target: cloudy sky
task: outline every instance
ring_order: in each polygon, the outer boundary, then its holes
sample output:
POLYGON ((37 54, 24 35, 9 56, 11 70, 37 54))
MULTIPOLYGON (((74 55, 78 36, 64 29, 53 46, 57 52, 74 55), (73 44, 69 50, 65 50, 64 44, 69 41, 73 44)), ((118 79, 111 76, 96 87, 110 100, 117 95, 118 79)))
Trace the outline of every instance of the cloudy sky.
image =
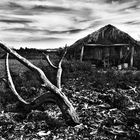
POLYGON ((107 24, 111 24, 124 31, 128 33, 137 40, 140 40, 140 0, 77 0, 18 0, 0 0, 0 41, 5 44, 9 46, 19 48, 19 47, 42 48, 42 49, 49 48, 53 48, 62 47, 66 44, 70 45, 76 41, 76 40, 81 38, 107 24))

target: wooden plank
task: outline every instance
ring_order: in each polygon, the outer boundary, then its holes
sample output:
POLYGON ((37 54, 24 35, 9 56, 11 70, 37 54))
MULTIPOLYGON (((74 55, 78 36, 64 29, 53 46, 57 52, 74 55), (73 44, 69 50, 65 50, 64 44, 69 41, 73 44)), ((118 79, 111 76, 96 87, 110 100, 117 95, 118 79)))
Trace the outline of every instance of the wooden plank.
POLYGON ((120 48, 120 59, 123 57, 122 48, 120 48))
POLYGON ((82 63, 84 51, 84 44, 81 49, 80 60, 82 63))
POLYGON ((134 55, 134 46, 132 46, 131 51, 131 55, 130 62, 130 66, 133 67, 134 55))

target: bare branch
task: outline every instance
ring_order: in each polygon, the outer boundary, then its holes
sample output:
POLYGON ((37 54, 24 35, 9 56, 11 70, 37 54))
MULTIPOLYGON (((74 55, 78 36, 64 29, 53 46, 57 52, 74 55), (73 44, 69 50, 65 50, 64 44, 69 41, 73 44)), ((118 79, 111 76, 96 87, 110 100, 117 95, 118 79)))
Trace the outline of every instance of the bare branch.
POLYGON ((47 92, 47 95, 46 93, 39 96, 34 99, 31 103, 32 109, 34 109, 39 106, 43 104, 44 102, 49 103, 57 103, 56 96, 56 95, 50 92, 47 92))
POLYGON ((57 86, 61 91, 61 86, 62 72, 62 62, 67 52, 67 49, 66 49, 63 55, 62 56, 62 57, 59 62, 58 66, 57 75, 57 86))
POLYGON ((62 58, 61 58, 59 63, 63 63, 62 62, 67 52, 67 45, 65 45, 64 54, 63 52, 62 58))
POLYGON ((52 68, 57 69, 57 68, 51 61, 48 54, 47 56, 44 52, 43 55, 44 55, 46 60, 50 65, 52 68))
POLYGON ((67 49, 65 45, 65 50, 58 64, 58 66, 55 66, 51 61, 49 57, 49 55, 47 55, 44 53, 42 54, 46 57, 45 58, 49 64, 50 64, 52 68, 57 69, 57 79, 56 77, 57 82, 57 86, 61 91, 61 83, 62 69, 62 62, 67 52, 67 49))
MULTIPOLYGON (((59 97, 65 106, 66 107, 62 110, 64 111, 65 109, 66 114, 69 116, 70 120, 77 124, 78 122, 79 124, 79 119, 76 112, 74 108, 64 93, 57 87, 51 83, 45 75, 43 71, 39 68, 37 67, 26 59, 8 47, 7 47, 4 45, 0 43, 0 47, 6 51, 7 52, 11 54, 20 62, 24 65, 38 74, 41 80, 43 85, 46 90, 49 90, 54 94, 59 97)), ((23 102, 25 102, 25 104, 29 104, 26 102, 21 98, 20 97, 16 91, 14 85, 11 84, 12 83, 13 83, 11 78, 8 78, 11 80, 10 84, 10 86, 14 93, 18 98, 19 99, 23 102)), ((7 65, 8 63, 8 58, 7 60, 7 65)), ((11 77, 10 73, 9 71, 9 74, 11 77)), ((58 103, 60 101, 59 99, 58 103)), ((62 64, 62 61, 61 62, 62 64)))
POLYGON ((0 47, 10 54, 12 55, 20 62, 31 70, 36 72, 39 76, 41 80, 46 87, 47 88, 52 91, 55 92, 55 88, 56 89, 54 85, 48 80, 44 73, 41 69, 37 67, 29 61, 23 57, 21 56, 15 51, 4 45, 0 43, 0 47))
POLYGON ((31 112, 31 110, 37 109, 39 110, 43 108, 40 108, 41 105, 45 103, 54 103, 58 105, 64 117, 64 118, 69 125, 75 125, 71 123, 73 122, 69 120, 71 119, 70 117, 66 109, 67 109, 67 107, 65 103, 63 102, 62 98, 61 98, 57 95, 53 93, 49 92, 48 92, 46 93, 45 93, 39 96, 32 101, 29 105, 25 105, 21 106, 21 105, 17 103, 13 105, 7 106, 6 111, 11 112, 17 112, 26 113, 24 114, 31 112))
POLYGON ((22 98, 21 97, 17 92, 14 85, 12 78, 10 73, 8 59, 9 55, 7 52, 6 59, 6 74, 7 72, 8 82, 7 80, 9 87, 14 94, 19 100, 21 102, 25 104, 30 104, 28 103, 22 98))
POLYGON ((46 77, 44 73, 41 69, 37 67, 29 61, 23 57, 21 56, 15 51, 6 46, 1 43, 0 42, 0 47, 10 54, 12 55, 20 62, 24 65, 31 70, 36 72, 36 74, 37 72, 43 82, 45 81, 43 80, 45 76, 46 79, 46 77))
MULTIPOLYGON (((31 106, 32 110, 35 109, 41 105, 45 102, 50 103, 50 102, 52 103, 56 103, 59 107, 60 108, 62 113, 64 117, 64 118, 69 125, 76 125, 71 123, 73 122, 76 123, 79 123, 79 118, 76 116, 77 117, 72 117, 76 115, 75 114, 72 114, 72 116, 70 116, 68 110, 67 110, 67 106, 63 100, 62 98, 54 93, 48 92, 46 95, 46 93, 36 98, 35 100, 31 102, 31 106)), ((71 110, 69 110, 71 113, 75 113, 71 110)))
POLYGON ((57 72, 57 85, 58 89, 62 90, 61 89, 61 82, 62 72, 62 68, 59 64, 57 72))

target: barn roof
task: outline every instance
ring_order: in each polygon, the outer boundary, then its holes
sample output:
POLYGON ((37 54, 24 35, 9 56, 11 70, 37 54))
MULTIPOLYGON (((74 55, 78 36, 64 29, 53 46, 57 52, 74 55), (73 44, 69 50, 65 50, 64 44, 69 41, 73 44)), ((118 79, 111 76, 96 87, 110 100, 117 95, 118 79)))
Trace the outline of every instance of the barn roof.
POLYGON ((92 33, 81 39, 80 39, 74 43, 74 44, 69 47, 72 48, 78 48, 82 46, 84 44, 98 44, 96 45, 100 44, 105 46, 107 45, 108 47, 108 45, 112 46, 112 44, 130 44, 135 46, 139 46, 136 40, 134 39, 128 34, 120 30, 112 25, 108 24, 110 25, 107 25, 92 33))

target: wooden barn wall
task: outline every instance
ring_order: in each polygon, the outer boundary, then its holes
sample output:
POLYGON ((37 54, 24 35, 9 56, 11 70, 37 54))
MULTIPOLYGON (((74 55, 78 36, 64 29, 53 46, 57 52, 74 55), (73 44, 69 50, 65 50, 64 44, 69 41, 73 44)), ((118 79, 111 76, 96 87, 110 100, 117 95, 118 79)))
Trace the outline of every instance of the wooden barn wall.
POLYGON ((84 50, 83 60, 91 60, 95 59, 100 60, 102 59, 102 49, 98 48, 85 47, 84 50))
MULTIPOLYGON (((128 54, 130 50, 127 49, 128 46, 108 46, 110 47, 102 46, 93 47, 91 46, 84 46, 83 61, 101 60, 101 61, 105 59, 105 58, 109 58, 110 61, 118 61, 120 62, 120 52, 122 49, 122 57, 123 57, 128 54)), ((66 57, 68 58, 66 59, 73 60, 80 60, 81 50, 82 45, 81 47, 75 48, 73 48, 69 49, 66 57)))
POLYGON ((70 60, 80 60, 81 47, 79 48, 69 48, 67 51, 66 58, 70 60))
POLYGON ((89 47, 85 47, 84 49, 84 53, 83 60, 91 60, 96 59, 97 60, 101 60, 108 57, 113 58, 117 58, 115 59, 119 58, 120 54, 120 48, 110 47, 103 47, 105 48, 101 47, 93 47, 95 48, 89 47))

